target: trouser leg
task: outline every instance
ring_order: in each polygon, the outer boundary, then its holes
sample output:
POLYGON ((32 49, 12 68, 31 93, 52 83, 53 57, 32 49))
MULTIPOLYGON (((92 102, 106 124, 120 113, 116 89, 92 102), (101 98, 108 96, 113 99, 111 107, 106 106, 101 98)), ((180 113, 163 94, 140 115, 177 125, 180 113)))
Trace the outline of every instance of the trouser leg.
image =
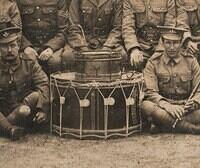
POLYGON ((26 121, 27 117, 31 115, 31 113, 33 113, 37 104, 39 97, 39 93, 37 92, 32 92, 32 93, 25 97, 22 103, 22 105, 20 105, 11 112, 7 117, 8 121, 13 124, 22 125, 24 126, 26 121))
POLYGON ((7 131, 9 131, 13 126, 9 121, 4 115, 4 114, 0 112, 0 128, 1 126, 2 130, 7 131))
POLYGON ((144 101, 142 104, 142 110, 144 114, 150 117, 152 117, 153 122, 154 122, 169 130, 177 132, 185 133, 200 134, 200 126, 197 126, 189 122, 182 120, 177 123, 175 128, 172 128, 173 125, 176 120, 164 110, 157 106, 156 104, 149 101, 144 101))
POLYGON ((55 72, 63 70, 61 68, 61 64, 62 60, 61 59, 63 52, 63 48, 59 49, 61 50, 56 51, 53 55, 47 62, 48 70, 47 74, 50 75, 50 74, 55 72))
POLYGON ((200 109, 199 109, 197 110, 196 110, 186 115, 182 118, 182 120, 195 124, 195 125, 200 124, 200 109))
POLYGON ((64 51, 61 58, 62 60, 61 59, 62 65, 62 69, 64 70, 71 71, 75 71, 75 58, 74 51, 67 43, 64 48, 64 51))

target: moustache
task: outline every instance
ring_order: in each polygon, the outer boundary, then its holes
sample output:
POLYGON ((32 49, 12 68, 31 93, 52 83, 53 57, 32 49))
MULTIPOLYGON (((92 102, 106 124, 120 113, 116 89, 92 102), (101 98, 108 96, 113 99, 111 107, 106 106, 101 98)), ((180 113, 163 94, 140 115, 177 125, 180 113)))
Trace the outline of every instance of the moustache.
POLYGON ((14 57, 14 54, 10 53, 6 55, 8 56, 6 57, 14 57))

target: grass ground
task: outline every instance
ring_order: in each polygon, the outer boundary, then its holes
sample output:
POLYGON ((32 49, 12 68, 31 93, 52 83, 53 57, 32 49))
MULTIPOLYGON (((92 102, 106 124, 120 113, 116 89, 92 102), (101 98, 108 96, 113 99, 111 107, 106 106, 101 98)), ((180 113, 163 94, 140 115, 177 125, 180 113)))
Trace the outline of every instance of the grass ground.
POLYGON ((0 168, 200 168, 200 136, 177 134, 155 134, 153 135, 149 134, 137 135, 127 138, 104 140, 81 140, 65 138, 65 139, 53 135, 38 133, 37 134, 27 135, 22 140, 15 142, 10 142, 8 139, 0 138, 0 168))

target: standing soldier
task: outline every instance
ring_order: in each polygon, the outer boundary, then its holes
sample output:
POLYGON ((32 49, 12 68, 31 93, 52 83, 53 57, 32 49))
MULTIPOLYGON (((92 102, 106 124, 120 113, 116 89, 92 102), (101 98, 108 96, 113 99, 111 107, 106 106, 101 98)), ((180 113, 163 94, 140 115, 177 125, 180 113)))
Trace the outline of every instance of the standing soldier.
POLYGON ((136 70, 142 70, 144 67, 147 61, 152 55, 155 51, 155 49, 158 44, 160 37, 159 31, 156 26, 161 25, 175 25, 176 12, 175 11, 175 4, 174 0, 164 0, 160 1, 156 0, 124 0, 123 12, 122 29, 122 35, 124 39, 125 46, 129 56, 130 56, 130 61, 131 65, 133 65, 136 70))
POLYGON ((20 44, 19 33, 21 29, 17 27, 7 27, 7 28, 0 30, 0 88, 0 129, 4 132, 9 135, 12 140, 18 140, 23 133, 23 128, 18 126, 24 126, 24 122, 30 119, 38 123, 42 123, 47 119, 47 115, 49 103, 49 88, 48 79, 46 75, 42 70, 37 61, 34 61, 25 56, 24 53, 19 53, 20 44))
POLYGON ((199 85, 200 79, 200 69, 199 65, 197 61, 193 55, 189 54, 182 49, 182 45, 183 30, 179 28, 167 27, 162 28, 163 33, 162 37, 164 49, 164 51, 159 53, 155 53, 149 60, 144 70, 144 76, 146 89, 145 92, 145 98, 141 106, 142 111, 148 118, 152 118, 152 121, 159 127, 165 130, 197 134, 200 134, 200 89, 199 85))
POLYGON ((122 45, 121 31, 122 11, 122 0, 75 0, 71 1, 70 14, 74 22, 74 23, 79 24, 82 26, 85 36, 86 40, 85 44, 88 48, 89 49, 108 50, 113 50, 120 51, 122 55, 122 56, 125 60, 126 54, 126 53, 122 45))
POLYGON ((70 59, 73 57, 72 48, 78 48, 82 46, 81 41, 81 31, 77 28, 75 26, 71 21, 68 11, 67 2, 69 1, 63 0, 17 0, 19 8, 21 13, 23 32, 22 45, 22 49, 23 47, 25 53, 34 57, 36 55, 40 62, 47 64, 50 72, 54 72, 55 71, 60 70, 61 62, 66 65, 66 62, 70 64, 70 59), (65 45, 66 39, 65 35, 67 34, 67 40, 68 44, 65 45))

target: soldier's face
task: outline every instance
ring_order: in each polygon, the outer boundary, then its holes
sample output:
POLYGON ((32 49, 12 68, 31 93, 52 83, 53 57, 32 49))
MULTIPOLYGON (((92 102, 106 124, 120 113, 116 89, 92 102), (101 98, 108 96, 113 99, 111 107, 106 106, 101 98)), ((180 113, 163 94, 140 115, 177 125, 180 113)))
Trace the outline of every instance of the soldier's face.
POLYGON ((167 54, 170 58, 173 58, 178 56, 178 53, 181 47, 181 40, 174 40, 164 39, 163 42, 164 47, 167 54))
POLYGON ((13 61, 17 59, 19 52, 19 46, 17 40, 7 43, 3 44, 0 44, 0 53, 3 60, 8 61, 13 61))

